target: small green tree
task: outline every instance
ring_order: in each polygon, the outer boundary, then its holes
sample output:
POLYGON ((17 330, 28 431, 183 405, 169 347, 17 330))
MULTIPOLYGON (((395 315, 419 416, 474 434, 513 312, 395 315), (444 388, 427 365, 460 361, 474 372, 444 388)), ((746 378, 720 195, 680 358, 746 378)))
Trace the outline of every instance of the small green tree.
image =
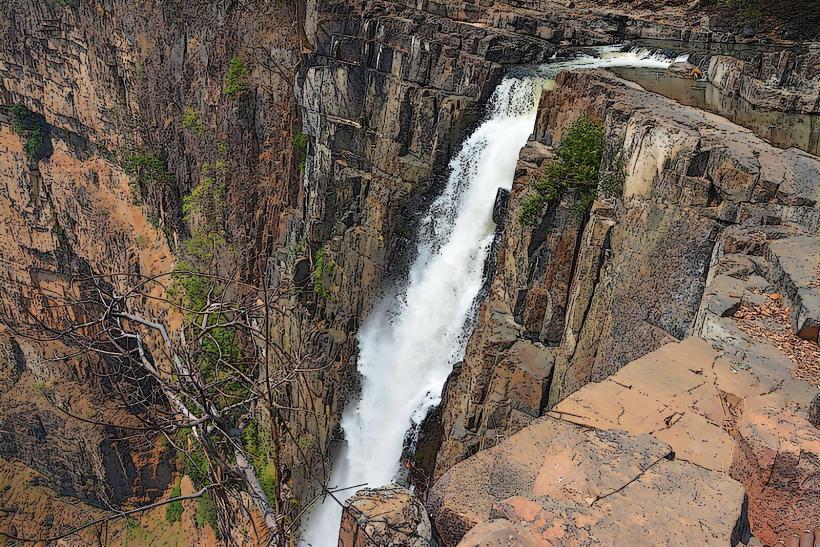
POLYGON ((50 140, 47 132, 48 126, 42 118, 31 111, 23 105, 18 103, 11 106, 10 110, 11 118, 11 125, 14 132, 24 139, 24 149, 30 161, 37 162, 49 156, 51 152, 50 140))
POLYGON ((202 528, 207 522, 215 532, 219 532, 217 517, 216 506, 212 497, 208 492, 199 498, 198 501, 195 516, 195 523, 198 528, 202 528))
POLYGON ((203 134, 204 128, 198 112, 191 106, 185 108, 182 119, 183 128, 195 131, 199 135, 203 134))
POLYGON ((520 222, 525 225, 535 225, 547 204, 557 199, 566 191, 578 192, 579 199, 575 209, 580 215, 584 214, 597 196, 598 173, 604 148, 604 133, 601 125, 583 116, 575 121, 568 129, 557 148, 555 161, 546 166, 544 175, 534 186, 535 192, 530 194, 523 199, 519 217, 520 222))
POLYGON ((229 99, 234 100, 241 94, 246 91, 247 81, 249 74, 249 70, 238 57, 233 57, 229 62, 228 70, 225 78, 224 93, 229 99))
POLYGON ((173 174, 169 171, 165 160, 152 152, 141 150, 128 152, 123 156, 122 163, 124 169, 131 177, 130 185, 133 198, 137 204, 141 204, 144 190, 154 187, 170 185, 174 180, 173 174))
POLYGON ((326 299, 331 297, 331 292, 325 285, 325 276, 331 276, 335 268, 335 264, 331 258, 326 255, 325 247, 323 246, 316 251, 314 263, 313 282, 314 280, 314 292, 321 297, 326 299))

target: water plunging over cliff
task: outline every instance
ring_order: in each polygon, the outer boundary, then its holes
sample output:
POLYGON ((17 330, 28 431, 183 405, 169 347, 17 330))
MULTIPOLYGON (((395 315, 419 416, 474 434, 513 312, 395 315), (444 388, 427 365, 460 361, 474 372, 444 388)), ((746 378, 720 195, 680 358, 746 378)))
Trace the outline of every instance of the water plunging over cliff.
MULTIPOLYGON (((499 84, 489 104, 487 119, 470 136, 450 164, 451 173, 443 193, 435 200, 421 225, 415 259, 409 273, 406 286, 396 298, 386 299, 376 306, 358 334, 359 348, 358 369, 362 376, 361 400, 347 407, 341 420, 347 442, 335 462, 330 488, 341 488, 364 484, 374 488, 391 482, 397 473, 405 435, 411 424, 419 424, 440 398, 442 388, 455 363, 462 359, 483 278, 484 265, 495 233, 492 211, 498 188, 511 188, 518 156, 533 130, 540 92, 560 70, 581 67, 618 66, 667 67, 673 60, 646 50, 619 51, 615 48, 598 48, 594 55, 584 54, 545 66, 526 77, 508 77, 499 84)), ((311 514, 302 544, 317 547, 336 545, 341 512, 340 504, 329 498, 311 514)), ((339 502, 351 497, 355 488, 335 494, 339 502)))

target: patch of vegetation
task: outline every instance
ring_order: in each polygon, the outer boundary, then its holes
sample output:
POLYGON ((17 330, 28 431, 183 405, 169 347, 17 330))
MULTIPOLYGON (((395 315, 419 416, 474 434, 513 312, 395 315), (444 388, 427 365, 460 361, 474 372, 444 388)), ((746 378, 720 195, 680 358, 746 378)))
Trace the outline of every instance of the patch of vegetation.
MULTIPOLYGON (((180 521, 184 510, 184 508, 181 500, 177 500, 169 503, 166 509, 166 520, 171 523, 180 521)), ((181 496, 181 484, 178 482, 171 491, 170 496, 171 498, 175 498, 181 496)))
POLYGON ((613 162, 613 169, 601 174, 601 181, 600 186, 604 193, 611 196, 622 196, 626 177, 626 170, 624 160, 619 154, 613 162))
POLYGON ((209 297, 213 300, 219 299, 224 289, 203 273, 199 267, 189 261, 181 260, 177 264, 172 275, 172 285, 168 290, 169 299, 181 307, 194 337, 199 337, 207 328, 207 335, 202 337, 200 350, 196 357, 197 368, 203 379, 214 391, 213 396, 217 398, 230 398, 232 403, 247 395, 247 387, 236 377, 234 369, 246 372, 247 364, 240 359, 241 353, 237 332, 234 328, 220 325, 227 322, 227 317, 221 313, 211 313, 207 315, 207 320, 203 326, 204 316, 200 314, 207 306, 209 297))
POLYGON ((122 163, 123 167, 128 174, 132 177, 131 186, 132 195, 136 203, 140 204, 142 200, 142 193, 144 189, 160 185, 169 185, 174 181, 174 177, 167 167, 166 161, 157 155, 151 152, 138 150, 139 151, 129 152, 124 155, 122 163))
POLYGON ((304 172, 307 153, 307 143, 308 139, 307 135, 300 130, 297 130, 293 137, 293 147, 296 154, 297 164, 300 173, 304 172))
POLYGON ((200 497, 198 499, 195 516, 195 523, 198 528, 202 528, 206 523, 209 524, 214 531, 218 531, 216 506, 210 493, 207 492, 200 497))
POLYGON ((24 148, 28 158, 32 162, 37 162, 49 156, 52 151, 50 139, 48 135, 48 126, 43 118, 31 111, 23 105, 18 103, 11 106, 10 110, 11 118, 11 124, 13 131, 19 135, 24 141, 24 148))
POLYGON ((143 234, 138 234, 135 239, 135 244, 139 250, 144 250, 148 248, 150 244, 150 240, 147 236, 143 234))
POLYGON ((211 215, 222 215, 225 205, 225 184, 211 176, 207 176, 203 173, 199 181, 190 194, 183 198, 182 208, 183 220, 190 221, 192 214, 201 214, 207 219, 215 218, 211 215))
POLYGON ((257 423, 251 422, 243 431, 243 446, 250 459, 259 479, 262 488, 271 504, 275 504, 276 496, 276 469, 266 449, 264 439, 261 438, 257 423))
POLYGON ((305 452, 309 452, 313 450, 315 443, 314 437, 310 433, 305 433, 299 437, 297 441, 298 446, 305 452))
POLYGON ((247 68, 238 57, 233 57, 229 63, 225 79, 224 92, 229 99, 234 100, 240 95, 246 91, 249 72, 247 68))
POLYGON ((200 261, 207 262, 211 260, 217 251, 223 247, 225 243, 224 239, 219 233, 196 231, 192 237, 183 242, 183 247, 187 255, 200 261))
POLYGON ((182 122, 184 128, 195 131, 198 135, 202 135, 204 130, 204 126, 197 111, 192 107, 186 107, 183 113, 182 122))
POLYGON ((201 488, 210 483, 208 476, 208 472, 209 466, 207 457, 198 442, 190 442, 189 438, 190 432, 187 430, 182 430, 177 435, 177 444, 184 450, 180 450, 177 455, 177 461, 184 474, 189 476, 195 488, 201 488))
POLYGON ((577 120, 570 126, 557 148, 556 153, 557 160, 547 165, 543 176, 535 185, 535 192, 523 198, 519 218, 520 224, 532 226, 536 224, 548 204, 558 199, 565 192, 571 191, 578 194, 578 200, 575 211, 581 216, 586 212, 596 197, 598 182, 598 174, 604 147, 604 133, 601 125, 583 116, 577 120))
POLYGON ((143 527, 139 520, 129 516, 125 521, 125 531, 122 545, 126 547, 132 544, 137 545, 147 545, 152 544, 156 539, 156 534, 149 530, 143 527))
POLYGON ((765 0, 718 0, 718 5, 733 11, 740 22, 754 22, 761 18, 765 4, 765 0))
POLYGON ((335 269, 335 264, 331 258, 326 256, 325 247, 321 246, 315 253, 313 277, 314 285, 314 292, 321 297, 327 299, 331 297, 331 292, 325 285, 325 276, 330 277, 335 269))

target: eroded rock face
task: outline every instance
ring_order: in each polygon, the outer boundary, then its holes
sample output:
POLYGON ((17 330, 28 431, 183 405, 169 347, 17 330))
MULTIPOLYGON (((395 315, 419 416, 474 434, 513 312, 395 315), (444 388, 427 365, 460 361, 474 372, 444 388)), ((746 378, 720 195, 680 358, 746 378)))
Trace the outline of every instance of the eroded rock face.
POLYGON ((816 68, 820 53, 816 49, 806 54, 800 55, 792 51, 770 52, 762 53, 747 61, 740 60, 728 56, 718 55, 710 58, 707 72, 708 80, 728 97, 740 97, 754 105, 767 110, 808 113, 816 113, 820 111, 820 80, 816 68))
POLYGON ((460 371, 448 384, 442 412, 445 435, 436 470, 436 478, 457 461, 490 442, 480 409, 497 365, 506 348, 486 348, 487 334, 503 323, 508 331, 507 346, 518 336, 545 344, 549 353, 541 365, 550 381, 544 406, 549 407, 590 381, 600 381, 632 360, 664 344, 693 334, 716 242, 724 223, 752 219, 755 202, 763 204, 785 222, 804 217, 808 227, 814 227, 816 184, 811 182, 820 171, 817 159, 801 153, 784 156, 746 130, 720 119, 626 86, 607 76, 570 72, 559 77, 557 90, 544 94, 535 133, 538 139, 523 150, 496 256, 496 274, 460 371), (616 174, 623 165, 622 199, 596 203, 583 227, 575 214, 572 194, 549 206, 536 228, 521 226, 517 218, 520 202, 540 175, 539 166, 550 157, 548 143, 560 141, 561 131, 582 114, 605 121, 607 145, 602 173, 616 174))
POLYGON ((360 491, 347 502, 342 514, 341 528, 339 535, 339 547, 378 547, 387 546, 426 547, 434 545, 432 538, 432 528, 424 506, 408 489, 393 485, 388 485, 375 489, 364 489, 360 491))
MULTIPOLYGON (((494 492, 478 504, 459 501, 459 491, 488 492, 502 481, 469 483, 490 470, 481 466, 483 452, 499 434, 479 421, 487 392, 503 354, 518 340, 539 338, 549 352, 541 357, 541 367, 552 367, 544 409, 561 419, 605 431, 624 430, 636 435, 648 434, 670 446, 677 462, 713 472, 708 480, 738 480, 747 491, 750 530, 770 543, 814 522, 820 503, 815 491, 816 471, 812 456, 816 431, 807 418, 810 405, 819 376, 813 315, 818 262, 813 249, 818 230, 820 161, 806 152, 777 150, 746 129, 626 85, 600 72, 560 74, 556 89, 543 95, 535 139, 522 153, 498 247, 495 277, 463 363, 448 383, 441 412, 444 436, 429 507, 453 543, 476 523, 482 523, 468 544, 488 544, 509 537, 521 543, 584 537, 592 528, 631 537, 609 513, 583 509, 577 518, 597 524, 587 529, 568 518, 567 509, 532 499, 486 513, 498 500, 494 492), (603 180, 623 165, 622 193, 603 190, 582 226, 568 220, 551 236, 557 211, 572 204, 570 194, 547 208, 536 229, 516 223, 518 206, 565 127, 582 115, 603 121, 607 144, 600 173, 603 180), (496 349, 484 342, 500 323, 506 326, 505 343, 496 349), (536 515, 561 522, 550 537, 536 515), (552 320, 560 324, 558 341, 542 336, 552 320), (448 486, 460 465, 475 467, 456 475, 469 482, 448 486), (774 433, 773 415, 783 416, 783 434, 774 433), (775 462, 776 446, 783 448, 781 464, 775 462), (542 248, 529 243, 547 234, 542 248), (553 294, 538 287, 565 287, 553 294), (555 306, 563 310, 557 317, 549 312, 555 306)), ((520 483, 508 490, 498 486, 499 497, 530 494, 520 483)), ((733 541, 748 540, 742 526, 725 536, 733 541)), ((537 434, 531 423, 508 441, 537 434)))

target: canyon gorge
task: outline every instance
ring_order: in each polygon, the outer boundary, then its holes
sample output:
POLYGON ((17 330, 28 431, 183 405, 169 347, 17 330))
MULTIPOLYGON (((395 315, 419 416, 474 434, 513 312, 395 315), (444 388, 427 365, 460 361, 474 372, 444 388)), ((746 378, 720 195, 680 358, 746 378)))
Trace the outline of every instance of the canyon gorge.
POLYGON ((389 545, 820 545, 820 6, 815 0, 571 1, 543 0, 275 0, 243 1, 6 0, 0 11, 0 545, 286 545, 358 547, 389 545))

